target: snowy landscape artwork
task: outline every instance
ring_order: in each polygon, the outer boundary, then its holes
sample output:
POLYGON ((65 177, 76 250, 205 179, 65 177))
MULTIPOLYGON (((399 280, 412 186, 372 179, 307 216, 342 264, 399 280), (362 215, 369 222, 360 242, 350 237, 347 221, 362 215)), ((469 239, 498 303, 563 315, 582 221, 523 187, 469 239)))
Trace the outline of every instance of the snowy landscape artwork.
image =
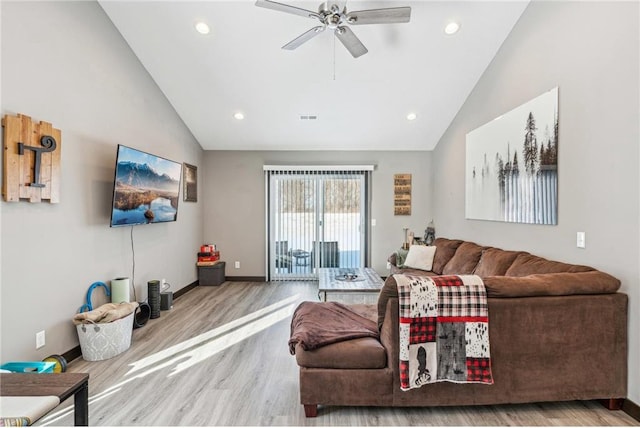
POLYGON ((557 168, 558 150, 558 89, 557 87, 468 133, 466 137, 466 218, 486 220, 553 225, 557 225, 558 190, 558 172, 557 168))

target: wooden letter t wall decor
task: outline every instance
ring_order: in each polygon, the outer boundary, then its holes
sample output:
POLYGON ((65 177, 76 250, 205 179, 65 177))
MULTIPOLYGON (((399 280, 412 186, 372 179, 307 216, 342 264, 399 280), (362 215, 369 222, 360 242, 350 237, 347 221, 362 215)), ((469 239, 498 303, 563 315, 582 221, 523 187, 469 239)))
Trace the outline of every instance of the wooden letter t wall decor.
POLYGON ((2 121, 4 129, 3 150, 4 148, 3 180, 2 193, 5 201, 16 202, 25 199, 31 202, 40 202, 47 199, 51 203, 59 203, 60 197, 61 131, 53 128, 51 124, 46 122, 34 123, 29 116, 19 114, 15 116, 5 115, 2 121))

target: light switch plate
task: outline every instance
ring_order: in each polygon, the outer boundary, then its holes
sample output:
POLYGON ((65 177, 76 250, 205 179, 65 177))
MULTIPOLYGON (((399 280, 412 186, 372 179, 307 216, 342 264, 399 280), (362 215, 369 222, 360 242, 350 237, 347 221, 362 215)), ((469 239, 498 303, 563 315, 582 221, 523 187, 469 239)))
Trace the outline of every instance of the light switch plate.
POLYGON ((44 330, 39 332, 36 335, 36 349, 39 349, 45 346, 46 342, 45 336, 45 332, 44 330))
POLYGON ((577 232, 577 239, 576 244, 578 248, 586 248, 586 241, 585 232, 577 232))

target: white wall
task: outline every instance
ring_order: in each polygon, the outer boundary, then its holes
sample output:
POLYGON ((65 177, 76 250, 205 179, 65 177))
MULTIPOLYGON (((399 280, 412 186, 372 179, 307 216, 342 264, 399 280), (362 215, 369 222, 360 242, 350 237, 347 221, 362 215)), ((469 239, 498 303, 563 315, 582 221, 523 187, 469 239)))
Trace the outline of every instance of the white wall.
POLYGON ((622 281, 622 291, 629 295, 629 399, 640 404, 640 368, 636 362, 640 360, 640 276, 639 143, 639 80, 639 2, 534 2, 529 6, 472 92, 433 153, 435 212, 438 235, 461 238, 508 249, 527 250, 535 254, 561 261, 590 265, 615 275, 622 281), (481 221, 465 220, 464 193, 465 137, 467 133, 555 86, 559 87, 559 220, 558 226, 540 226, 481 221), (586 249, 576 249, 576 231, 586 231, 586 249))
MULTIPOLYGON (((117 143, 126 144, 173 160, 199 165, 203 151, 96 2, 2 2, 2 115, 22 113, 49 122, 62 131, 61 200, 59 204, 1 203, 1 360, 37 360, 54 353, 63 353, 78 345, 77 335, 71 319, 85 299, 86 291, 93 282, 132 275, 131 228, 109 228, 109 218, 117 143), (46 330, 47 346, 35 351, 35 333, 46 330)), ((166 278, 175 291, 196 280, 195 255, 202 238, 202 203, 179 202, 178 222, 134 227, 137 299, 146 299, 146 280, 166 278)), ((95 293, 95 303, 101 303, 101 291, 95 293)))
POLYGON ((372 164, 377 166, 372 175, 372 217, 378 224, 372 228, 372 267, 381 275, 387 275, 386 258, 401 245, 404 239, 403 227, 408 227, 419 236, 423 235, 428 223, 432 218, 431 187, 431 152, 383 152, 331 151, 323 152, 301 151, 205 151, 204 163, 206 172, 203 179, 203 190, 205 202, 205 218, 204 235, 205 241, 218 244, 222 259, 227 261, 226 276, 265 276, 265 183, 263 165, 320 164, 372 164), (412 216, 393 216, 393 174, 412 173, 412 216), (240 261, 240 270, 233 267, 233 261, 240 261))

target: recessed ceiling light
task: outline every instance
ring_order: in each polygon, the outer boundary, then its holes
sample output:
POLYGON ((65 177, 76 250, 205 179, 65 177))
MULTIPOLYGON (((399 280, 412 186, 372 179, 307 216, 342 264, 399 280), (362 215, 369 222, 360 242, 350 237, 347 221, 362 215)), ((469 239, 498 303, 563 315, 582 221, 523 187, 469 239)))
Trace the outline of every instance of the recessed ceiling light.
POLYGON ((195 25, 196 30, 201 34, 209 34, 210 30, 210 27, 204 22, 200 22, 202 21, 198 22, 195 25))
POLYGON ((244 114, 241 112, 237 112, 234 114, 234 118, 238 120, 243 120, 244 118, 244 114))
POLYGON ((451 21, 445 26, 444 31, 447 35, 452 35, 458 32, 460 28, 460 24, 454 21, 451 21))
POLYGON ((406 118, 408 119, 406 120, 412 121, 416 119, 417 117, 418 116, 414 113, 410 113, 408 114, 407 114, 406 118))

